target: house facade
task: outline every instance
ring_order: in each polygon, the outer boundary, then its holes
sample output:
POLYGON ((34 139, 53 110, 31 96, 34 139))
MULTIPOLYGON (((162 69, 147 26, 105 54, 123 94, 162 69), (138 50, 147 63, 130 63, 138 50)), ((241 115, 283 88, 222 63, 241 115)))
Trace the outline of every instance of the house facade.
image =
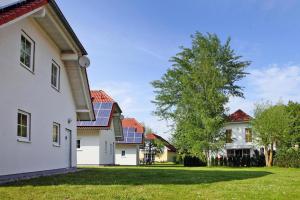
POLYGON ((140 160, 139 155, 140 146, 143 145, 144 137, 144 133, 145 129, 144 128, 136 119, 132 118, 126 118, 122 120, 122 123, 124 137, 123 140, 117 141, 116 144, 116 165, 139 165, 140 160))
POLYGON ((260 147, 255 143, 250 122, 251 118, 252 117, 240 109, 228 116, 228 121, 225 125, 226 143, 223 151, 222 152, 223 155, 227 157, 234 157, 239 156, 237 157, 249 156, 251 157, 255 155, 255 150, 259 150, 260 147))
POLYGON ((0 90, 1 94, 0 109, 2 113, 0 133, 0 180, 12 177, 22 177, 36 174, 55 173, 74 169, 76 165, 76 138, 77 132, 76 123, 77 119, 86 120, 94 120, 94 114, 92 106, 86 69, 79 65, 78 59, 88 54, 73 31, 55 2, 50 0, 34 0, 32 1, 18 1, 1 7, 0 12, 0 90))
POLYGON ((175 162, 176 160, 176 148, 166 140, 160 136, 156 134, 152 133, 145 135, 145 144, 143 149, 140 149, 140 159, 144 161, 143 162, 147 163, 160 162, 175 162), (154 143, 158 143, 156 144, 160 146, 158 147, 154 146, 154 143))
POLYGON ((116 102, 102 90, 98 90, 96 91, 91 91, 92 98, 96 117, 96 121, 79 121, 77 125, 78 125, 77 139, 77 165, 115 165, 115 151, 116 141, 123 139, 123 135, 121 121, 121 115, 122 111, 116 102))

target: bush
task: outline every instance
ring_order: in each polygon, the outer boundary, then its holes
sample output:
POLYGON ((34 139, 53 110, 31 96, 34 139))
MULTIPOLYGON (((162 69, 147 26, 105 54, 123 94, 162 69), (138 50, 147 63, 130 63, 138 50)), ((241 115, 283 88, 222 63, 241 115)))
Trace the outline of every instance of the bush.
POLYGON ((300 151, 299 149, 291 148, 285 148, 283 149, 279 149, 274 157, 274 165, 281 167, 290 167, 299 168, 300 166, 300 151))
POLYGON ((207 164, 206 162, 195 156, 185 156, 184 159, 184 166, 188 167, 199 166, 206 166, 207 164))

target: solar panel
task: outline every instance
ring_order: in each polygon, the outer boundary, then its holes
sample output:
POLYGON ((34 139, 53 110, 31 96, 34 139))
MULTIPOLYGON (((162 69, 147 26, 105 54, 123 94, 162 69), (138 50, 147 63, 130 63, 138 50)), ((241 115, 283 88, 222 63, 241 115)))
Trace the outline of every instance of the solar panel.
POLYGON ((26 1, 24 0, 1 0, 0 3, 0 9, 4 9, 5 8, 13 5, 19 3, 26 1))
POLYGON ((108 102, 103 102, 99 103, 93 103, 94 110, 96 118, 96 120, 94 121, 79 121, 77 124, 77 126, 90 126, 101 127, 105 127, 109 125, 109 122, 112 110, 113 104, 114 103, 108 102))
POLYGON ((127 128, 123 128, 123 130, 124 140, 122 141, 117 141, 118 143, 129 144, 141 144, 143 141, 143 133, 138 133, 134 127, 125 127, 127 128))

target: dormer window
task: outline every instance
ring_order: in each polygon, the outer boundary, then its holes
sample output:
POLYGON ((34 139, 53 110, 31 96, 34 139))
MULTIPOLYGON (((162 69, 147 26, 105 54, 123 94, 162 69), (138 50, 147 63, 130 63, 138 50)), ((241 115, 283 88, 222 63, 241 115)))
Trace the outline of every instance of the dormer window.
POLYGON ((34 41, 30 38, 24 33, 22 33, 21 37, 21 41, 20 58, 20 64, 27 69, 32 72, 33 72, 34 60, 34 41))

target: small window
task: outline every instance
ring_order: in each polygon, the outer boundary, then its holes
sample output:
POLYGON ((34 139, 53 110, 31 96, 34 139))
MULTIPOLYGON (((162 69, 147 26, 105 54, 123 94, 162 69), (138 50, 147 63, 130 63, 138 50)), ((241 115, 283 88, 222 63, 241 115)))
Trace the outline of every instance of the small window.
POLYGON ((232 141, 232 130, 231 129, 227 129, 225 135, 226 133, 226 143, 232 143, 233 139, 232 141))
POLYGON ((55 63, 53 62, 51 66, 51 86, 57 90, 59 90, 60 78, 60 70, 59 66, 55 63))
POLYGON ((33 72, 33 66, 34 59, 33 61, 34 53, 34 44, 33 40, 26 35, 27 34, 22 34, 21 37, 21 42, 20 57, 20 61, 21 65, 25 67, 27 69, 33 72))
POLYGON ((110 144, 110 154, 112 154, 113 149, 112 148, 112 144, 110 144))
POLYGON ((53 143, 56 145, 60 145, 60 125, 57 123, 53 123, 53 143))
POLYGON ((28 140, 29 142, 30 138, 30 125, 31 117, 29 113, 22 111, 19 110, 18 112, 17 127, 17 136, 22 139, 28 140))
POLYGON ((123 157, 125 157, 126 153, 125 154, 125 150, 122 150, 121 155, 123 157))
POLYGON ((250 128, 246 128, 245 131, 245 140, 248 144, 248 142, 252 142, 252 129, 250 128))
POLYGON ((105 153, 107 153, 108 148, 108 144, 106 140, 105 142, 105 153))
POLYGON ((81 145, 81 141, 79 140, 78 139, 76 145, 77 143, 77 149, 80 149, 81 145))

